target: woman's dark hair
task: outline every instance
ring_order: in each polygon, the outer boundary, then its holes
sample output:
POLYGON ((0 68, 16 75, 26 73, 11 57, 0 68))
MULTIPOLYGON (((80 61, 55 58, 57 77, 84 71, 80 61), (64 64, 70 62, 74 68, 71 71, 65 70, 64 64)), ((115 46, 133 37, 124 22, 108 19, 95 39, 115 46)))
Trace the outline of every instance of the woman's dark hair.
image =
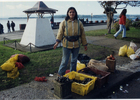
POLYGON ((75 11, 75 15, 74 20, 78 18, 77 15, 78 17, 76 9, 74 7, 70 7, 67 11, 67 14, 65 18, 66 21, 71 18, 69 17, 68 12, 73 9, 75 11))
POLYGON ((120 19, 122 15, 126 16, 127 10, 125 9, 123 9, 119 17, 120 19))

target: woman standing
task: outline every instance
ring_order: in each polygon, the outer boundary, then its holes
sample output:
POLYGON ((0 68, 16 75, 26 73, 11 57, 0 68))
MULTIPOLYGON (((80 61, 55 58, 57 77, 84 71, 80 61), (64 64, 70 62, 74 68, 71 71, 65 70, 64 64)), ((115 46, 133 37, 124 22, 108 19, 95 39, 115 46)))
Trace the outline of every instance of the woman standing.
POLYGON ((70 7, 67 12, 67 16, 66 16, 65 20, 60 23, 59 30, 57 36, 56 42, 54 46, 54 49, 56 49, 56 48, 61 41, 62 39, 63 49, 63 54, 62 59, 58 72, 58 76, 62 76, 64 75, 67 68, 67 66, 69 59, 71 53, 71 60, 70 67, 70 71, 76 71, 77 59, 81 43, 82 43, 83 47, 84 46, 86 52, 87 48, 87 43, 85 34, 82 22, 78 20, 78 18, 76 17, 78 17, 76 9, 74 7, 70 7))
POLYGON ((114 34, 115 40, 116 38, 120 33, 123 29, 123 31, 122 38, 126 38, 126 26, 125 28, 126 22, 126 16, 127 10, 125 9, 123 9, 119 17, 120 18, 119 23, 120 27, 119 31, 114 34))

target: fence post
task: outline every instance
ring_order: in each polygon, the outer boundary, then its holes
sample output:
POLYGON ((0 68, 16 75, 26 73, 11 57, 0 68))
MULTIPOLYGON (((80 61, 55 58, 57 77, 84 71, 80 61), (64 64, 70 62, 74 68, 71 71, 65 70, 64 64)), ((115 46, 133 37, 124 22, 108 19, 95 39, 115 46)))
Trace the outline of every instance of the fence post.
POLYGON ((30 52, 32 52, 31 45, 31 43, 29 43, 30 45, 30 52))
POLYGON ((17 47, 16 43, 16 39, 15 41, 15 51, 17 47))
POLYGON ((5 37, 3 38, 4 44, 5 46, 5 37))

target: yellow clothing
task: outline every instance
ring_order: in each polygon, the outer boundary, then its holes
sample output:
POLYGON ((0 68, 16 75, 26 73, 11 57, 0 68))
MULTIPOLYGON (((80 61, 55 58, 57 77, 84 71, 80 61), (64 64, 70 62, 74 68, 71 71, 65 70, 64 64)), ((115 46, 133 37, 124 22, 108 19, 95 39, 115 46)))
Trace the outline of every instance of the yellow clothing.
MULTIPOLYGON (((82 42, 83 47, 84 46, 88 44, 87 43, 84 29, 83 25, 81 21, 79 21, 79 33, 80 37, 78 42, 78 40, 74 42, 69 42, 68 40, 68 45, 66 46, 67 42, 67 41, 66 37, 63 36, 67 36, 66 27, 66 25, 65 20, 60 23, 58 32, 57 36, 56 40, 57 39, 56 41, 60 42, 62 40, 63 47, 65 47, 72 49, 73 48, 78 48, 79 46, 82 42), (80 43, 79 45, 79 41, 80 43)), ((68 36, 77 36, 78 34, 78 21, 77 20, 71 21, 70 18, 67 22, 68 36)))

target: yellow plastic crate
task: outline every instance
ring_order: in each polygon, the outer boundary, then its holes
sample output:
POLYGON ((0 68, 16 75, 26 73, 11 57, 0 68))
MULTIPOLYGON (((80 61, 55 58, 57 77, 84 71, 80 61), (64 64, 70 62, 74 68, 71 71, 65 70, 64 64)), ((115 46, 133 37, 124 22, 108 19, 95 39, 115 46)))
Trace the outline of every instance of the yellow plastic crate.
POLYGON ((64 75, 64 77, 67 77, 72 80, 74 79, 77 80, 81 80, 81 81, 85 79, 86 78, 91 78, 92 80, 86 84, 82 84, 75 82, 72 83, 71 90, 73 92, 83 96, 88 94, 90 91, 94 89, 95 82, 97 79, 97 77, 87 75, 73 71, 71 72, 70 72, 64 75))

